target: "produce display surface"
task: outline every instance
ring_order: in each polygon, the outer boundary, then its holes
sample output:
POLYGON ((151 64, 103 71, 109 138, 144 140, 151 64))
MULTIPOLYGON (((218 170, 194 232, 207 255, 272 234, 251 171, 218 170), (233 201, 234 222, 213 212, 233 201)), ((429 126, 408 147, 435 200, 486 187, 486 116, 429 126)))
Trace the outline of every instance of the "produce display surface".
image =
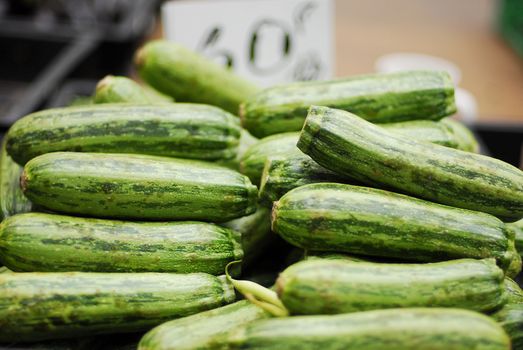
POLYGON ((0 156, 0 349, 277 350, 421 350, 523 350, 523 291, 517 282, 521 276, 523 248, 523 171, 504 162, 481 154, 477 140, 467 127, 451 116, 456 112, 453 82, 446 72, 417 71, 349 77, 329 81, 296 83, 263 89, 179 45, 162 40, 147 43, 136 52, 134 60, 143 83, 121 76, 107 76, 99 82, 91 99, 84 104, 37 111, 22 118, 6 133, 0 156))

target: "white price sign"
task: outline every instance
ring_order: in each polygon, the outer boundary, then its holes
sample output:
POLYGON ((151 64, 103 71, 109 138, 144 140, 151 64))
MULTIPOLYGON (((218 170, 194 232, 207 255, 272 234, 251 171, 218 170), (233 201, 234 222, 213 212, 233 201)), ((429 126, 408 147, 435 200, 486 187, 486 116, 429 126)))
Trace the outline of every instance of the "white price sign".
POLYGON ((239 74, 255 81, 264 86, 291 81, 328 79, 334 76, 334 5, 332 0, 176 0, 163 4, 162 15, 165 38, 182 44, 210 58, 216 62, 229 66, 239 74))

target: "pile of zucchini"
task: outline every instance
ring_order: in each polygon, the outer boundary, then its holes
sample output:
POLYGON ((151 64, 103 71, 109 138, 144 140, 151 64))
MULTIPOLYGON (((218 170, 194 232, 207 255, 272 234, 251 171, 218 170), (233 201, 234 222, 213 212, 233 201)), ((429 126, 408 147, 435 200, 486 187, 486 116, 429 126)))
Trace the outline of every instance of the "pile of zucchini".
POLYGON ((417 71, 351 77, 332 81, 296 83, 263 90, 177 44, 159 41, 145 44, 136 54, 135 63, 146 86, 124 77, 107 76, 98 85, 91 105, 47 109, 23 117, 10 128, 2 144, 0 163, 0 269, 0 344, 32 343, 58 339, 62 342, 37 345, 64 349, 62 339, 81 339, 93 348, 100 348, 100 334, 145 332, 138 345, 138 350, 197 349, 374 349, 457 349, 523 349, 523 291, 513 280, 521 270, 523 246, 523 172, 507 163, 479 154, 478 143, 466 126, 448 117, 456 111, 452 81, 445 72, 417 71), (278 236, 294 247, 294 263, 289 263, 269 289, 240 277, 244 268, 258 265, 260 255, 273 252, 278 236))

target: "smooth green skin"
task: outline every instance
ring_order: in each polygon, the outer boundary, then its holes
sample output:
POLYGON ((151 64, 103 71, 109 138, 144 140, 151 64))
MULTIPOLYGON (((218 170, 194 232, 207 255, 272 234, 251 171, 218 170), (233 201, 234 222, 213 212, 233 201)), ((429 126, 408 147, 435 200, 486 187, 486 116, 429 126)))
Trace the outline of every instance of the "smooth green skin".
POLYGON ((469 259, 454 260, 446 262, 423 264, 394 264, 348 261, 339 259, 314 259, 302 261, 290 266, 280 274, 276 283, 278 296, 291 314, 313 315, 318 314, 336 314, 360 311, 394 308, 417 307, 453 307, 485 312, 498 308, 506 302, 503 271, 497 267, 494 259, 477 260, 469 259))
POLYGON ((14 162, 10 156, 6 153, 6 140, 4 139, 0 152, 0 217, 3 219, 19 213, 30 212, 33 208, 32 204, 24 195, 20 187, 20 176, 24 168, 14 162))
POLYGON ((251 184, 247 177, 227 168, 204 162, 143 155, 62 152, 55 152, 36 157, 26 164, 21 182, 24 193, 32 202, 57 212, 104 218, 128 218, 148 220, 193 220, 221 222, 251 214, 257 209, 257 188, 251 184))
POLYGON ((432 71, 412 71, 387 74, 377 74, 357 76, 328 81, 316 81, 295 83, 267 88, 254 95, 243 104, 240 113, 242 125, 258 138, 282 132, 299 131, 302 127, 308 108, 312 105, 326 106, 350 111, 374 123, 387 123, 421 119, 438 120, 445 116, 455 113, 454 90, 453 82, 447 73, 432 71))
POLYGON ((244 251, 242 264, 245 266, 250 265, 256 261, 258 257, 266 251, 274 241, 276 237, 271 231, 271 213, 270 209, 262 207, 258 207, 255 213, 250 215, 229 221, 222 224, 224 226, 232 230, 241 234, 241 245, 244 251))
POLYGON ((507 350, 511 349, 509 337, 498 324, 488 317, 472 311, 447 308, 413 308, 411 309, 394 309, 370 311, 330 316, 300 316, 256 321, 241 329, 224 340, 225 346, 219 349, 266 350, 403 350, 507 350))
POLYGON ((515 242, 516 248, 520 255, 523 256, 523 219, 512 223, 508 223, 507 226, 509 228, 514 232, 515 236, 515 242))
POLYGON ((237 152, 236 158, 228 160, 218 161, 218 164, 228 167, 235 170, 240 171, 240 163, 244 155, 250 147, 254 145, 260 141, 250 134, 247 130, 241 128, 241 132, 237 152))
POLYGON ((95 104, 108 103, 124 103, 147 104, 174 102, 172 99, 163 96, 151 89, 146 89, 131 79, 121 76, 116 76, 108 75, 98 83, 95 91, 94 100, 95 104))
POLYGON ((293 189, 307 184, 328 182, 345 183, 353 183, 358 182, 346 177, 341 176, 321 166, 308 156, 300 152, 291 151, 285 154, 268 157, 263 168, 259 190, 259 195, 260 201, 264 206, 271 207, 273 203, 278 200, 285 194, 293 189))
POLYGON ((239 233, 210 223, 184 221, 178 222, 132 222, 74 217, 60 215, 36 213, 14 215, 0 223, 0 261, 6 266, 15 271, 54 272, 76 271, 95 272, 163 272, 184 273, 201 272, 217 275, 223 274, 226 266, 229 262, 242 259, 243 253, 240 242, 241 237, 239 233))
POLYGON ((141 340, 138 346, 138 350, 181 350, 212 349, 216 340, 241 327, 244 327, 251 322, 270 317, 267 313, 260 308, 250 303, 249 301, 244 300, 223 307, 168 322, 157 327, 148 332, 141 340))
POLYGON ((507 296, 507 303, 523 303, 523 291, 519 285, 513 280, 507 277, 504 281, 504 286, 507 296))
POLYGON ((30 341, 65 338, 99 334, 143 331, 169 320, 215 308, 234 301, 234 290, 224 276, 216 277, 205 273, 183 274, 153 273, 96 273, 71 272, 67 273, 16 273, 0 274, 0 343, 19 340, 30 341))
POLYGON ((501 309, 495 313, 491 315, 504 329, 511 339, 512 343, 512 349, 517 350, 523 349, 523 303, 508 303, 501 309))
POLYGON ((342 175, 350 176, 364 183, 378 183, 421 198, 456 207, 485 212, 512 222, 523 217, 523 172, 517 168, 500 160, 481 155, 401 137, 348 112, 324 107, 312 106, 308 115, 298 143, 298 148, 321 165, 342 175))
POLYGON ((450 117, 441 120, 440 123, 445 125, 450 129, 454 136, 454 138, 458 143, 457 147, 454 148, 475 153, 479 153, 479 144, 471 130, 466 126, 462 123, 450 117))
POLYGON ((247 149, 240 160, 240 172, 249 177, 249 178, 253 184, 259 185, 262 175, 264 166, 267 159, 274 156, 295 153, 301 153, 296 147, 299 137, 299 132, 291 132, 270 136, 262 139, 247 149))
POLYGON ((272 229, 291 244, 309 250, 334 251, 373 256, 388 257, 425 262, 430 262, 464 258, 496 258, 498 265, 506 271, 509 276, 514 276, 521 270, 521 258, 515 250, 513 235, 498 218, 487 214, 446 206, 387 191, 350 185, 329 183, 322 183, 303 186, 290 191, 274 204, 272 212, 272 229))
POLYGON ((7 151, 17 163, 22 164, 39 155, 51 152, 62 151, 116 153, 133 153, 207 160, 229 159, 235 157, 241 130, 234 116, 215 107, 203 105, 174 103, 155 105, 138 105, 117 103, 75 107, 68 107, 45 110, 28 115, 19 120, 12 126, 7 135, 7 151))
POLYGON ((241 103, 259 90, 255 85, 235 74, 231 71, 178 44, 162 40, 149 42, 138 51, 135 58, 135 63, 142 79, 157 90, 182 102, 192 102, 203 103, 217 106, 232 113, 237 115, 241 103))

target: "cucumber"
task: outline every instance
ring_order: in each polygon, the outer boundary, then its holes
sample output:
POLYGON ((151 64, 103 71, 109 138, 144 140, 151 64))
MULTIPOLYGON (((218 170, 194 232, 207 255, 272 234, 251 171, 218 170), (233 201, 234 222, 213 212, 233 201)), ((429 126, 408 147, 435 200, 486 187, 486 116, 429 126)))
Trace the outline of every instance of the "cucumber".
POLYGON ((274 204, 272 212, 272 229, 288 242, 303 249, 326 251, 335 251, 373 256, 388 257, 425 262, 430 262, 464 258, 496 258, 499 266, 511 276, 516 275, 521 268, 521 258, 515 250, 513 235, 500 220, 495 217, 484 213, 450 207, 382 190, 343 184, 322 183, 303 186, 290 191, 274 204))
POLYGON ((516 248, 520 255, 523 256, 523 219, 513 223, 509 223, 508 222, 507 227, 514 232, 515 238, 515 242, 516 248))
POLYGON ((370 311, 338 315, 320 316, 301 316, 263 320, 253 322, 224 338, 221 343, 226 345, 219 348, 232 350, 239 349, 246 350, 253 349, 276 350, 338 350, 342 349, 353 350, 417 350, 421 349, 440 350, 507 350, 511 349, 510 340, 502 328, 492 319, 476 312, 466 310, 446 308, 413 308, 411 309, 394 309, 370 311))
POLYGON ((233 289, 224 276, 218 277, 202 273, 188 274, 146 273, 95 273, 72 272, 68 273, 16 273, 0 274, 0 342, 16 341, 22 339, 26 341, 65 338, 98 334, 143 331, 174 318, 186 316, 217 307, 232 302, 235 298, 233 289))
POLYGON ((134 81, 128 78, 121 76, 116 76, 108 75, 98 82, 95 93, 94 102, 98 104, 105 103, 124 103, 147 104, 174 102, 172 98, 154 92, 154 90, 144 88, 134 81))
POLYGON ((240 103, 258 91, 257 86, 235 74, 230 70, 222 67, 194 52, 178 44, 162 40, 157 40, 148 43, 138 51, 135 57, 135 63, 142 79, 157 90, 182 102, 194 102, 215 105, 234 114, 238 113, 240 103))
POLYGON ((215 343, 216 340, 232 331, 256 320, 267 318, 268 314, 260 308, 250 303, 249 301, 244 300, 223 307, 167 322, 153 329, 143 336, 138 346, 138 350, 178 350, 211 349, 215 343))
POLYGON ((63 152, 55 152, 36 157, 26 164, 21 180, 24 193, 32 202, 54 211, 59 212, 104 218, 123 218, 165 220, 197 220, 222 222, 253 213, 256 209, 257 195, 257 188, 251 184, 248 178, 235 171, 209 163, 194 161, 143 155, 63 152))
POLYGON ((379 309, 417 307, 454 307, 484 312, 493 310, 503 305, 508 300, 505 292, 503 271, 497 267, 494 259, 477 260, 471 259, 463 259, 444 262, 424 264, 392 264, 350 261, 339 259, 313 259, 299 262, 289 267, 280 274, 276 283, 278 296, 291 314, 313 315, 318 314, 335 314, 379 309))
POLYGON ((479 144, 471 130, 468 129, 465 125, 458 121, 451 118, 452 117, 448 117, 441 120, 440 123, 445 125, 450 128, 451 131, 454 136, 454 138, 458 143, 457 147, 454 148, 475 153, 479 153, 479 144))
POLYGON ((6 151, 6 142, 4 138, 0 154, 0 218, 6 218, 19 213, 29 212, 33 210, 33 205, 24 195, 20 187, 20 176, 23 170, 23 167, 13 161, 6 151))
POLYGON ((324 167, 341 175, 349 176, 365 183, 378 183, 418 197, 457 207, 485 212, 507 220, 515 221, 523 217, 523 172, 515 167, 500 160, 481 155, 399 137, 395 134, 345 111, 313 106, 310 110, 298 143, 298 148, 324 167))
POLYGON ((243 265, 251 265, 262 255, 275 239, 277 237, 271 231, 270 211, 268 208, 260 207, 253 214, 223 223, 222 225, 232 230, 241 234, 241 245, 244 253, 243 256, 243 265))
POLYGON ((19 120, 12 126, 7 135, 7 152, 17 163, 22 164, 39 155, 55 151, 134 153, 206 160, 230 159, 236 156, 240 130, 235 117, 224 111, 211 106, 188 104, 138 105, 120 104, 102 104, 82 107, 68 107, 45 110, 31 114, 19 120))
POLYGON ((27 213, 13 216, 0 223, 0 261, 6 266, 15 271, 53 272, 72 271, 99 272, 171 272, 180 273, 203 272, 216 275, 223 274, 226 266, 229 262, 242 259, 243 255, 240 243, 240 234, 229 229, 208 223, 198 222, 163 222, 159 223, 133 222, 85 218, 39 213, 27 213))
POLYGON ((257 185, 260 183, 261 177, 265 163, 269 156, 283 155, 292 152, 299 154, 301 153, 296 147, 299 137, 299 133, 295 132, 290 133, 285 133, 267 137, 259 141, 245 151, 240 161, 240 172, 248 176, 252 183, 257 185))
POLYGON ((437 120, 456 112, 454 97, 454 87, 450 77, 446 72, 426 71, 411 71, 386 74, 378 74, 357 76, 329 81, 316 81, 295 83, 267 88, 249 98, 240 108, 240 116, 244 127, 257 137, 261 137, 282 132, 299 131, 302 127, 308 108, 312 105, 326 106, 350 111, 372 122, 379 123, 386 123, 420 119, 437 120))
POLYGON ((510 337, 512 342, 512 349, 517 350, 523 349, 523 303, 514 304, 510 303, 505 305, 502 309, 492 315, 493 318, 503 327, 506 332, 510 337))

